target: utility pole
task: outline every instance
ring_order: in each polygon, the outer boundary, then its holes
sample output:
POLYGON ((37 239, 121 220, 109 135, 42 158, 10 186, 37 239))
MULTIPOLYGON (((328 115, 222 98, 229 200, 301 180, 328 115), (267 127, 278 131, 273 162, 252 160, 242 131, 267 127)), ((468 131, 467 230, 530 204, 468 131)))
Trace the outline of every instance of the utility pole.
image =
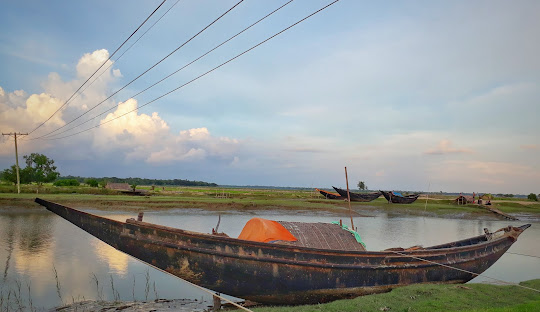
POLYGON ((24 135, 28 135, 28 133, 22 134, 24 133, 18 133, 15 132, 11 133, 2 133, 2 135, 6 135, 9 136, 13 135, 15 140, 15 148, 16 164, 16 168, 17 184, 17 188, 19 195, 20 193, 20 178, 19 173, 18 154, 17 139, 17 135, 21 136, 24 135))

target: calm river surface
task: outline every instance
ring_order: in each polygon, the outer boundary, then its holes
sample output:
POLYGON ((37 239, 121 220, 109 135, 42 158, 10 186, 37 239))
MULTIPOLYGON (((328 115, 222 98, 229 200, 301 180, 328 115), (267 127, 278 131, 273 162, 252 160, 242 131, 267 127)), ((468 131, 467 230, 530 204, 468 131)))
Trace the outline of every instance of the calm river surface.
MULTIPOLYGON (((24 300, 27 307, 30 298, 33 305, 41 310, 85 299, 114 299, 111 281, 121 300, 153 300, 156 295, 160 298, 187 298, 208 301, 210 296, 179 279, 156 270, 116 250, 43 208, 27 209, 0 207, 0 299, 24 300)), ((418 244, 429 246, 478 235, 487 227, 492 231, 508 225, 521 225, 529 222, 450 219, 412 216, 391 217, 384 213, 373 212, 370 217, 357 217, 354 221, 369 251, 396 247, 407 247, 418 244)), ((254 216, 277 220, 316 222, 329 222, 341 219, 347 224, 348 216, 325 212, 262 211, 258 212, 233 211, 223 214, 219 230, 233 237, 237 237, 245 223, 254 216)), ((208 233, 217 224, 218 212, 195 209, 179 209, 157 212, 145 212, 144 221, 184 229, 208 233)), ((540 278, 540 259, 507 253, 499 261, 483 274, 487 276, 511 282, 540 278)), ((532 227, 526 230, 508 252, 540 256, 540 223, 534 221, 532 227)), ((86 210, 85 211, 121 221, 136 216, 136 212, 117 212, 86 210)), ((487 282, 488 278, 478 277, 471 282, 487 282)), ((200 304, 202 308, 206 307, 207 301, 200 304)))

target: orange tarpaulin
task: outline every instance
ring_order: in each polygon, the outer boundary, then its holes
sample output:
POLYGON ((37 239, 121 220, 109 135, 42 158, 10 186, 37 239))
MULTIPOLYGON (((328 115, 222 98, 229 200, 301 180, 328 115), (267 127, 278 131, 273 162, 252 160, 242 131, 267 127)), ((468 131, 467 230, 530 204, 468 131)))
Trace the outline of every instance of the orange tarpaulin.
POLYGON ((240 239, 261 242, 269 242, 278 240, 285 241, 297 241, 297 239, 284 227, 279 223, 275 221, 259 218, 253 218, 247 222, 243 229, 238 238, 240 239))

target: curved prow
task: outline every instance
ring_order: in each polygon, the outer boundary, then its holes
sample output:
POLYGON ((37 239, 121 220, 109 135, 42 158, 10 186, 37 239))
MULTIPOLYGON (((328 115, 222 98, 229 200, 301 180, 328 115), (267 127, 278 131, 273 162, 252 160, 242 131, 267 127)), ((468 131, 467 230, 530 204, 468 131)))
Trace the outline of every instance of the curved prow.
POLYGON ((530 224, 527 224, 517 227, 523 231, 527 229, 532 225, 530 224))

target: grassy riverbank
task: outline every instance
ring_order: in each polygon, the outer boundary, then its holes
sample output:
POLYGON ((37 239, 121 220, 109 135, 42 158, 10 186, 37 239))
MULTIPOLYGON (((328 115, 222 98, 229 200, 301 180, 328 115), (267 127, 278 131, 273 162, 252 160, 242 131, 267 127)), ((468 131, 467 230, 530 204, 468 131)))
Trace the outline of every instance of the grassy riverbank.
MULTIPOLYGON (((540 293, 517 286, 504 286, 485 284, 433 285, 413 285, 395 289, 388 293, 371 295, 345 300, 340 300, 324 304, 293 306, 261 306, 249 307, 255 312, 307 312, 326 311, 330 312, 387 311, 416 311, 420 312, 443 311, 498 312, 530 312, 537 311, 540 306, 540 293)), ((127 312, 144 310, 149 311, 153 310, 166 311, 189 311, 195 305, 181 307, 187 303, 182 300, 163 300, 144 302, 115 302, 93 301, 77 302, 57 309, 56 311, 94 311, 106 309, 111 310, 120 309, 127 312)), ((540 290, 540 279, 521 282, 520 285, 540 290)), ((228 311, 240 311, 232 306, 228 311)))
MULTIPOLYGON (((516 286, 503 286, 484 284, 466 284, 464 285, 413 285, 395 289, 388 293, 365 296, 347 300, 340 300, 325 304, 283 307, 264 307, 252 309, 257 312, 300 312, 323 311, 414 311, 461 311, 490 312, 517 311, 540 311, 540 293, 516 286)), ((540 279, 520 283, 520 285, 540 290, 540 279)))
MULTIPOLYGON (((148 191, 147 196, 130 196, 109 190, 86 187, 65 187, 59 188, 49 185, 41 188, 38 195, 35 190, 36 186, 24 186, 22 194, 10 193, 0 193, 0 207, 38 207, 33 203, 34 197, 39 197, 74 207, 110 210, 153 210, 187 208, 196 208, 221 211, 234 210, 318 210, 334 212, 339 212, 348 208, 348 204, 342 200, 328 200, 322 197, 319 193, 312 190, 293 190, 245 188, 176 187, 167 187, 153 190, 149 187, 137 187, 148 191)), ((389 204, 383 197, 367 203, 351 202, 352 209, 359 215, 365 215, 374 210, 395 214, 446 216, 497 218, 493 214, 477 205, 456 205, 451 196, 445 196, 437 195, 434 199, 422 196, 415 202, 407 205, 389 204)), ((521 199, 513 201, 507 200, 493 201, 493 207, 510 214, 527 214, 540 219, 540 203, 521 199)))

